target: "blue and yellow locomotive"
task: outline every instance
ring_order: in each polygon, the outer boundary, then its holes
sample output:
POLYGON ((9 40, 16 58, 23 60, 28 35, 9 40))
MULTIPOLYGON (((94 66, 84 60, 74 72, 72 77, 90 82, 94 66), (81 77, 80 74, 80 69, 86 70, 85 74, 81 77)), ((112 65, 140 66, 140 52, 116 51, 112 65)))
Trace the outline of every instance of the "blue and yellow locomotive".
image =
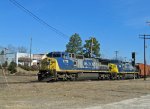
POLYGON ((118 61, 110 60, 104 60, 97 58, 86 58, 82 55, 77 55, 73 53, 61 52, 51 52, 46 55, 46 57, 42 60, 41 65, 41 67, 38 74, 38 80, 41 81, 60 80, 76 80, 79 76, 79 74, 83 74, 87 73, 92 74, 97 74, 97 78, 100 79, 119 79, 124 78, 126 74, 134 74, 138 75, 138 72, 135 72, 135 70, 131 65, 130 63, 126 63, 124 64, 118 61))

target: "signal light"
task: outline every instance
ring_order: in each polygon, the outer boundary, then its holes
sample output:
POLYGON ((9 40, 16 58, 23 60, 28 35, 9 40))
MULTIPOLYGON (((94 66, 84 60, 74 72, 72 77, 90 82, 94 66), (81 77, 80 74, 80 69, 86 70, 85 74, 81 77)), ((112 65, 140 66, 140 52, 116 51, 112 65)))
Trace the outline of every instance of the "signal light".
POLYGON ((132 58, 135 59, 135 52, 132 52, 132 58))
POLYGON ((132 52, 132 66, 135 66, 135 52, 132 52))

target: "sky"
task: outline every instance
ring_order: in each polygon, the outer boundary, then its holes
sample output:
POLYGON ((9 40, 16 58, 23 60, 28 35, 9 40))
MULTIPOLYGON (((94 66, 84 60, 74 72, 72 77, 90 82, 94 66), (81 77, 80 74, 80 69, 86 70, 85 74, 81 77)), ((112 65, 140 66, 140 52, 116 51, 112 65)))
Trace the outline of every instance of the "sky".
MULTIPOLYGON (((63 33, 67 35, 67 37, 58 34, 53 30, 38 22, 32 17, 13 4, 8 0, 1 0, 0 3, 0 46, 5 46, 12 45, 17 47, 20 46, 24 46, 29 49, 30 45, 30 40, 32 36, 32 53, 47 53, 53 51, 65 51, 66 45, 69 41, 69 37, 75 33, 79 34, 84 44, 86 40, 91 37, 95 37, 99 41, 100 45, 100 52, 104 58, 115 58, 115 51, 119 51, 118 56, 123 58, 127 60, 131 60, 131 52, 136 52, 136 62, 143 62, 143 40, 139 38, 139 34, 150 34, 150 25, 145 22, 150 20, 150 10, 149 3, 150 5, 150 0, 15 0, 18 2, 37 16, 43 20, 51 26, 57 29, 63 33)), ((146 40, 146 53, 147 63, 150 63, 150 40, 146 40)))

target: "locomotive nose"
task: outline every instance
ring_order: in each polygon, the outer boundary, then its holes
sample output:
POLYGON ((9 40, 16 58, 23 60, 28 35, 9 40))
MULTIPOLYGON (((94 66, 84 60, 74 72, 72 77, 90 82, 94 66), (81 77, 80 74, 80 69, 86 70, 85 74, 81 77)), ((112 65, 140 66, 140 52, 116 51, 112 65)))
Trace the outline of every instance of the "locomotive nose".
POLYGON ((112 64, 110 63, 108 64, 110 72, 114 73, 118 73, 118 69, 116 64, 112 64))
POLYGON ((47 67, 48 65, 48 70, 55 71, 53 70, 58 71, 59 69, 59 68, 57 60, 54 58, 47 58, 47 65, 48 63, 47 67))

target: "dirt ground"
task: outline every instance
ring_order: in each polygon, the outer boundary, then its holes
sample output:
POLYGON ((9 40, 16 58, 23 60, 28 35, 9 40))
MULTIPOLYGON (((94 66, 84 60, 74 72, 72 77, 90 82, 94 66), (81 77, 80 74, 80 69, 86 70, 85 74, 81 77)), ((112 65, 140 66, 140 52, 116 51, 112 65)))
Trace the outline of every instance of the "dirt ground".
POLYGON ((79 108, 81 109, 88 108, 93 106, 97 106, 110 103, 117 102, 124 100, 133 98, 137 98, 141 96, 148 95, 150 94, 150 78, 147 78, 146 82, 142 79, 132 80, 120 80, 106 81, 108 80, 102 81, 77 81, 71 82, 67 81, 53 82, 48 83, 46 82, 38 82, 37 80, 37 76, 13 76, 15 75, 7 76, 5 81, 5 79, 2 74, 0 74, 0 109, 75 109, 79 108), (6 81, 6 80, 8 81, 8 85, 6 81))

